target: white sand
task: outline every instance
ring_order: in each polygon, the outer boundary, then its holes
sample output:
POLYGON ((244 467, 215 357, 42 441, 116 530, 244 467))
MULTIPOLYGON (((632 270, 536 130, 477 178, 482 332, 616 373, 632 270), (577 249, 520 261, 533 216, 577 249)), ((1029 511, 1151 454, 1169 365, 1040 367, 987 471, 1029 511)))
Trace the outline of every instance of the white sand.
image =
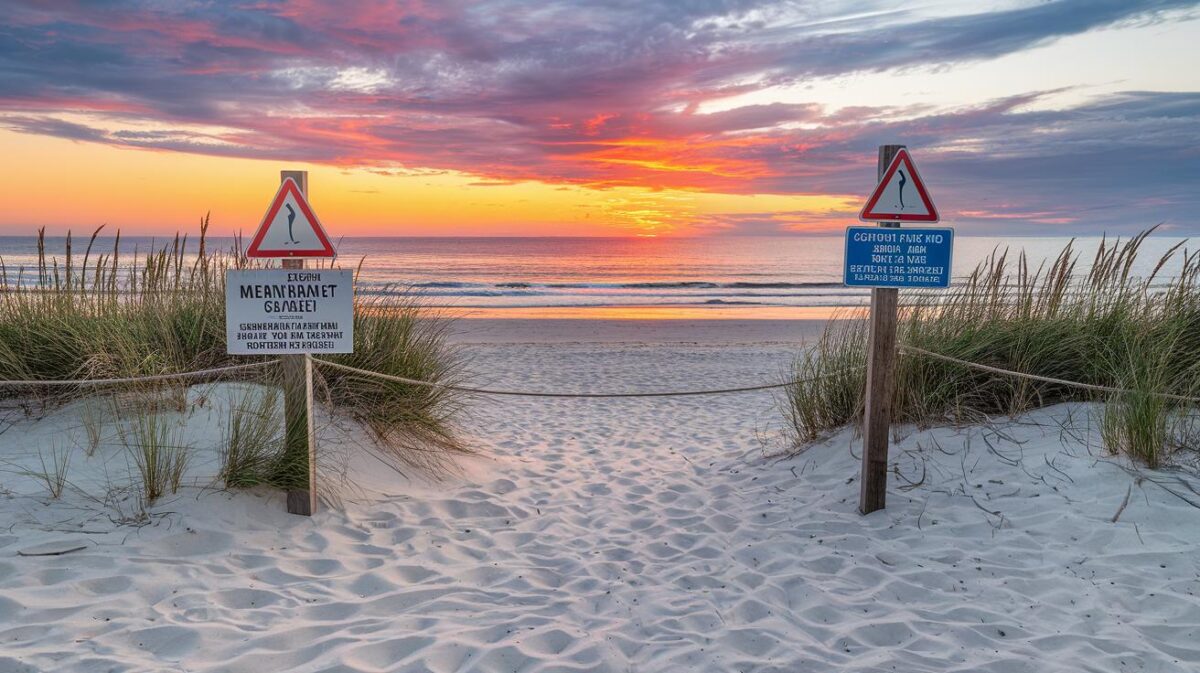
MULTIPOLYGON (((1174 472, 1146 472, 1142 482, 1096 448, 1087 406, 1060 406, 993 428, 904 430, 892 453, 903 479, 893 476, 887 511, 859 517, 857 443, 848 431, 789 460, 763 459, 762 451, 778 449, 779 416, 770 394, 754 394, 699 399, 575 401, 512 399, 475 406, 468 431, 490 458, 470 461, 462 477, 443 485, 410 484, 359 458, 355 469, 385 499, 357 496, 310 519, 284 515, 279 495, 187 491, 156 506, 149 526, 115 525, 77 492, 50 503, 36 482, 4 474, 0 506, 0 672, 14 671, 900 671, 1194 671, 1200 669, 1200 512, 1163 487, 1199 502, 1200 481, 1174 472), (24 557, 16 553, 49 543, 88 548, 64 556, 24 557), (1132 484, 1132 498, 1116 524, 1110 521, 1132 484)), ((646 344, 607 338, 597 345, 551 335, 543 343, 467 345, 488 383, 541 389, 686 388, 754 382, 777 375, 795 346, 783 343, 646 344)), ((37 421, 12 417, 0 439, 0 458, 26 463, 77 420, 71 407, 37 421)), ((107 455, 110 481, 125 472, 121 450, 111 439, 96 457, 74 456, 68 478, 99 488, 107 455)), ((191 437, 214 436, 216 398, 189 419, 191 437)))

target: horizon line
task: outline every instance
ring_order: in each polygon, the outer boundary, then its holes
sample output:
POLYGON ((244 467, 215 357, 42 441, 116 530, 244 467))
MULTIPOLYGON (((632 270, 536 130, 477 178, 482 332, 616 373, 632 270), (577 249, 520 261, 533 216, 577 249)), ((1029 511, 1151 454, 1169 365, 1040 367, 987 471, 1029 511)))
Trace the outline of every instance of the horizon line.
MULTIPOLYGON (((626 235, 531 235, 509 234, 488 235, 472 234, 460 235, 446 234, 342 235, 329 237, 335 241, 395 239, 432 240, 442 239, 449 240, 475 239, 480 240, 703 240, 738 239, 799 238, 838 238, 845 233, 845 229, 836 229, 825 232, 784 232, 768 234, 664 234, 651 236, 634 234, 626 235)), ((954 228, 956 236, 962 238, 993 238, 1000 237, 1023 238, 1120 238, 1139 235, 1147 230, 1134 232, 1054 233, 997 232, 993 233, 973 232, 960 232, 958 228, 939 225, 927 225, 942 228, 954 228)), ((172 238, 186 236, 193 239, 199 238, 199 232, 178 231, 173 233, 140 233, 128 234, 116 229, 112 234, 95 234, 95 240, 121 238, 172 238)), ((1186 239, 1200 236, 1199 230, 1191 234, 1151 231, 1149 237, 1186 239)), ((65 238, 69 235, 74 239, 89 241, 93 236, 69 230, 64 233, 45 233, 44 238, 65 238)), ((238 233, 234 234, 205 234, 205 239, 225 239, 252 238, 253 234, 238 233)), ((0 232, 0 238, 17 238, 38 239, 39 233, 26 234, 7 233, 0 232)), ((927 227, 901 227, 907 229, 918 229, 927 227)), ((861 224, 848 226, 865 226, 861 224)))

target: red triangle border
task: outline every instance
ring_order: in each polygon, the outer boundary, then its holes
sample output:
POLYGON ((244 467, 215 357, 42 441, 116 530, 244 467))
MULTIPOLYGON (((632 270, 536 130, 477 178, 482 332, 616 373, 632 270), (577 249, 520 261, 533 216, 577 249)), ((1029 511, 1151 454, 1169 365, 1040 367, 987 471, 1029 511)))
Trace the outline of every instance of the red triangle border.
POLYGON ((336 253, 321 223, 314 213, 295 181, 291 178, 287 178, 282 183, 258 228, 254 238, 246 250, 246 256, 252 258, 336 257, 336 253), (282 207, 288 193, 292 194, 303 214, 313 226, 313 230, 324 249, 320 250, 264 250, 260 247, 271 222, 282 207))
POLYGON ((859 218, 862 221, 939 222, 940 218, 936 208, 926 189, 922 178, 906 148, 902 148, 898 151, 860 213, 859 218), (887 185, 902 163, 906 166, 913 181, 914 185, 928 212, 927 214, 881 214, 873 212, 887 185))

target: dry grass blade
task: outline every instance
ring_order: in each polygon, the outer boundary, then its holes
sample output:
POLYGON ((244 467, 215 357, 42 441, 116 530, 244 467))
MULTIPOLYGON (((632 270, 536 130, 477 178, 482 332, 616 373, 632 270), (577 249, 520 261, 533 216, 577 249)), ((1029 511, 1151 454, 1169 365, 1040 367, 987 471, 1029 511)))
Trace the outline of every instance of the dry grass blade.
POLYGON ((66 477, 69 466, 71 454, 69 448, 57 445, 51 448, 49 466, 47 462, 45 452, 39 450, 39 459, 41 466, 41 471, 35 474, 46 486, 50 496, 56 499, 61 497, 67 483, 66 477))

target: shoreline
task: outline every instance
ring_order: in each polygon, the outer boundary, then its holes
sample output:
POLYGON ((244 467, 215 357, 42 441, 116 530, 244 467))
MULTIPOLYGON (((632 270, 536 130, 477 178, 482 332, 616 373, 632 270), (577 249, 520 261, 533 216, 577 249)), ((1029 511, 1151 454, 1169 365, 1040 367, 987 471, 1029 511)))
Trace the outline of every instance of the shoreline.
POLYGON ((867 306, 783 306, 761 305, 715 305, 693 304, 661 305, 550 306, 510 307, 486 308, 428 304, 428 308, 454 318, 468 320, 633 320, 656 321, 695 320, 707 321, 810 320, 828 320, 833 317, 866 310, 867 306))
POLYGON ((807 344, 819 338, 827 322, 828 318, 787 319, 705 318, 653 319, 637 318, 593 318, 459 317, 452 320, 450 341, 456 345, 521 343, 540 344, 566 343, 633 344, 673 344, 680 343, 710 345, 754 344, 758 343, 807 344))

